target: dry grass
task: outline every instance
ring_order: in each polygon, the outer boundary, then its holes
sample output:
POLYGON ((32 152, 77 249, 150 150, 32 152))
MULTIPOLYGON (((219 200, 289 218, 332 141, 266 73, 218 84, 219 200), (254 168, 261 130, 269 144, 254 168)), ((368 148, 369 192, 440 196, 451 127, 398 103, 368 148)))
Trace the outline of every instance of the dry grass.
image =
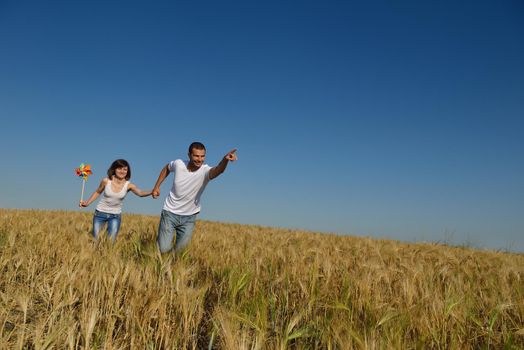
POLYGON ((183 257, 159 256, 155 244, 158 217, 124 215, 122 227, 115 246, 103 241, 96 245, 90 237, 92 213, 9 210, 0 208, 0 348, 19 349, 289 349, 480 349, 524 349, 524 255, 484 251, 431 244, 413 244, 221 223, 198 222, 189 251, 183 257))

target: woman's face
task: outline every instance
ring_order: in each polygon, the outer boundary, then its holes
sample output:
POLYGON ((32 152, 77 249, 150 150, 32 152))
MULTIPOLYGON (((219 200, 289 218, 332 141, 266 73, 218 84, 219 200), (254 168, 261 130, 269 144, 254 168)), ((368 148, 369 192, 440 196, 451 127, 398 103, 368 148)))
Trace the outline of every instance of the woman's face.
POLYGON ((125 179, 125 178, 127 175, 128 171, 128 167, 126 166, 122 167, 120 167, 115 169, 115 176, 119 179, 125 179))

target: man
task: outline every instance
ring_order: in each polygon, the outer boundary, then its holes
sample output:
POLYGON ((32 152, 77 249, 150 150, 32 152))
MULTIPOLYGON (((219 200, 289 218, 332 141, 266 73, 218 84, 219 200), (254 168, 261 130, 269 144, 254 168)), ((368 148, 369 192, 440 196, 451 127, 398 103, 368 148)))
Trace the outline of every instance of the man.
POLYGON ((160 195, 160 186, 170 172, 174 173, 173 184, 169 194, 166 198, 161 215, 157 239, 157 243, 161 253, 166 253, 172 249, 174 232, 176 231, 176 252, 182 251, 190 242, 197 215, 201 210, 200 199, 209 181, 217 177, 224 172, 229 162, 237 160, 236 148, 225 155, 218 165, 214 167, 204 164, 206 153, 205 146, 199 142, 193 142, 189 147, 188 155, 190 160, 186 161, 178 159, 167 164, 161 171, 152 192, 153 199, 160 195))

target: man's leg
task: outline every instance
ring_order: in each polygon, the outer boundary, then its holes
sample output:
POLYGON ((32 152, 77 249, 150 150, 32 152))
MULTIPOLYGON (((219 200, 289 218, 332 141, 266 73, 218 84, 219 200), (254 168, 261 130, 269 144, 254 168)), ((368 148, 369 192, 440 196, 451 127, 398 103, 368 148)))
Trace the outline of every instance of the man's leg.
POLYGON ((172 242, 174 233, 174 229, 176 224, 176 219, 175 214, 169 212, 165 210, 162 210, 158 231, 157 240, 157 244, 161 253, 169 252, 172 248, 172 242))
POLYGON ((176 228, 176 244, 175 253, 179 253, 183 251, 189 243, 191 239, 193 230, 195 225, 197 214, 187 216, 181 216, 180 224, 176 228))

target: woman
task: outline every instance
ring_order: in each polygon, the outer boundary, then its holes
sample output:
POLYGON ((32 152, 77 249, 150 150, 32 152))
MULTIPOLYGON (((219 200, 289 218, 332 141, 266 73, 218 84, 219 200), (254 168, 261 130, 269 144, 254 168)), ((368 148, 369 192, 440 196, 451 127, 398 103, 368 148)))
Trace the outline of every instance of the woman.
POLYGON ((127 192, 131 191, 139 197, 145 197, 151 195, 152 191, 143 191, 130 182, 131 174, 130 164, 125 159, 117 159, 111 165, 107 172, 107 177, 102 180, 99 186, 93 194, 85 201, 80 201, 79 207, 87 207, 103 192, 103 196, 96 207, 93 219, 93 237, 98 240, 99 233, 107 222, 107 233, 109 238, 114 242, 119 231, 121 222, 122 204, 127 192))

